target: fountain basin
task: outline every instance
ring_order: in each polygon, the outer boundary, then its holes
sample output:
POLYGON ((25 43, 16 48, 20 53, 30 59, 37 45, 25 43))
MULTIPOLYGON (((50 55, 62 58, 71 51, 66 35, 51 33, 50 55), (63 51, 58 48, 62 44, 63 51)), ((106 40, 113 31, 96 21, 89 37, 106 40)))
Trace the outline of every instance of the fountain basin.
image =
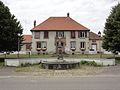
POLYGON ((80 64, 79 62, 73 61, 66 61, 64 60, 60 61, 56 60, 58 61, 51 61, 53 62, 45 61, 47 62, 42 62, 42 68, 47 69, 51 69, 60 70, 71 69, 75 68, 79 68, 80 64))

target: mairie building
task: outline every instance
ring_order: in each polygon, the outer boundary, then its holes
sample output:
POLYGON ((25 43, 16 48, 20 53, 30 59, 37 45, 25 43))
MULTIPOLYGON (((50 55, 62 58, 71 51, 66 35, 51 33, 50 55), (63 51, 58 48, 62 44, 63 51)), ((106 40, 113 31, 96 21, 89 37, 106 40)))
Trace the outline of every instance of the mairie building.
MULTIPOLYGON (((102 40, 101 36, 97 34, 90 31, 90 29, 77 22, 73 19, 70 16, 68 12, 66 17, 50 17, 46 20, 37 25, 36 26, 36 21, 34 21, 34 27, 31 29, 32 35, 31 37, 29 36, 31 38, 31 42, 29 42, 29 46, 31 43, 31 47, 27 49, 30 50, 32 54, 57 54, 59 52, 59 48, 61 48, 62 52, 63 53, 72 54, 89 53, 91 51, 101 52, 103 50, 102 47, 102 40)), ((28 39, 28 38, 24 36, 24 37, 28 39)), ((99 33, 100 35, 100 32, 99 33)))

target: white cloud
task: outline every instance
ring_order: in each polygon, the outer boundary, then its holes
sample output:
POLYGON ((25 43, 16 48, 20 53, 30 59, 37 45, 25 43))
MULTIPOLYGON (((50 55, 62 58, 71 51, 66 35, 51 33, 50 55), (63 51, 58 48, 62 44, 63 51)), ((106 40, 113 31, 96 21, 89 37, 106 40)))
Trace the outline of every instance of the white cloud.
POLYGON ((117 4, 120 0, 3 0, 3 1, 10 9, 12 14, 14 14, 20 21, 24 29, 24 34, 29 34, 31 33, 30 30, 33 26, 33 21, 36 20, 37 20, 37 24, 41 23, 43 21, 49 17, 52 16, 66 16, 66 13, 69 12, 70 12, 70 16, 77 21, 87 27, 91 29, 91 31, 96 32, 100 31, 102 32, 104 28, 104 24, 107 17, 110 13, 111 8, 117 4))

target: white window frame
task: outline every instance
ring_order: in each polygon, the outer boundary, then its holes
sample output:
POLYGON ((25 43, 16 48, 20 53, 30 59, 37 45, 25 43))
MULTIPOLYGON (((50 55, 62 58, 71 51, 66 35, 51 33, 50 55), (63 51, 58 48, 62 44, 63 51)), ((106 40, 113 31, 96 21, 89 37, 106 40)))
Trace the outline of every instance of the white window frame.
POLYGON ((57 31, 56 33, 58 38, 64 37, 64 31, 57 31))
POLYGON ((74 48, 75 50, 76 46, 76 41, 71 41, 70 44, 70 48, 74 48))
POLYGON ((43 48, 47 48, 47 42, 46 41, 42 41, 41 44, 42 49, 43 48))

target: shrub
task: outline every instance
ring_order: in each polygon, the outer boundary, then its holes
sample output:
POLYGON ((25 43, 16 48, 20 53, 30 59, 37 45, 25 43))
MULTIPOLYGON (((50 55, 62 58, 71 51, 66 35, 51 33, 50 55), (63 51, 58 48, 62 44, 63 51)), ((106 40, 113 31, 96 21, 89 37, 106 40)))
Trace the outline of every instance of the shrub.
POLYGON ((92 61, 88 63, 90 64, 88 65, 93 66, 97 66, 97 63, 94 61, 92 61))
POLYGON ((4 58, 0 58, 0 62, 4 62, 4 58))
POLYGON ((28 63, 23 64, 22 62, 21 67, 26 67, 31 65, 32 64, 28 63))
POLYGON ((97 63, 94 61, 81 61, 80 64, 83 65, 96 66, 97 66, 97 63))
POLYGON ((81 61, 80 64, 83 65, 88 65, 88 61, 81 61))

